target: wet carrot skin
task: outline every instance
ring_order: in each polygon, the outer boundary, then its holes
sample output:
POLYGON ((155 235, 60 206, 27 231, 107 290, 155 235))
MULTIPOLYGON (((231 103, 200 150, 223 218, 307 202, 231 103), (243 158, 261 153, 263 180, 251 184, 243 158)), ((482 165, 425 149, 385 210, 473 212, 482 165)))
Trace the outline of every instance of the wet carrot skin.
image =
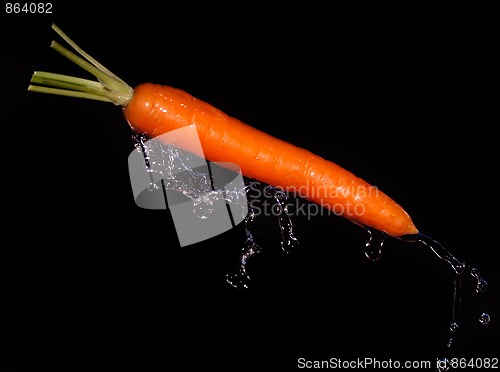
MULTIPOLYGON (((293 192, 310 201, 319 204, 348 219, 385 232, 392 237, 419 233, 410 217, 402 207, 384 193, 360 178, 336 164, 316 155, 309 151, 272 136, 225 114, 220 110, 180 89, 162 85, 145 83, 136 86, 133 98, 123 110, 126 119, 133 130, 153 138, 169 131, 194 124, 199 135, 205 158, 210 161, 219 162, 230 162, 238 165, 244 176, 293 192)), ((189 152, 189 143, 179 144, 189 152)))

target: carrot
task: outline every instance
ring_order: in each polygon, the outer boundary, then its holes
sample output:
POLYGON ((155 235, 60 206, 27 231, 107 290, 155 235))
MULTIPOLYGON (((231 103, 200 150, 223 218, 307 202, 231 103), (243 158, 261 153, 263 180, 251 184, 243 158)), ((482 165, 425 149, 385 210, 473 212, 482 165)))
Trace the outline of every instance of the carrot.
MULTIPOLYGON (((125 118, 135 132, 145 134, 151 138, 182 127, 194 125, 199 135, 204 155, 209 161, 234 163, 239 166, 243 175, 296 194, 352 221, 396 237, 417 234, 418 231, 407 212, 396 202, 383 192, 342 167, 311 152, 260 131, 180 89, 158 84, 144 83, 132 88, 83 51, 54 24, 52 28, 80 54, 82 58, 53 41, 51 47, 94 75, 100 81, 94 81, 44 72, 34 72, 28 90, 38 92, 70 96, 111 102, 122 107, 125 118)), ((189 151, 189 145, 184 146, 189 151)))

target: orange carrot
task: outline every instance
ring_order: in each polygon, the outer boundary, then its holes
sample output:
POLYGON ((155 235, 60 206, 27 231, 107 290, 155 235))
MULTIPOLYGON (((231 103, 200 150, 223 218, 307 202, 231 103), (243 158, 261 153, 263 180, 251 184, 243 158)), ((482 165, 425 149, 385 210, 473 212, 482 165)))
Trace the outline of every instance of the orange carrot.
POLYGON ((240 167, 243 175, 289 191, 294 191, 308 200, 319 204, 349 219, 395 236, 418 233, 407 213, 393 200, 379 190, 340 166, 313 154, 309 151, 273 137, 223 113, 209 104, 194 97, 182 90, 162 85, 145 83, 136 87, 132 99, 124 108, 125 117, 135 131, 154 137, 169 131, 194 124, 199 135, 204 154, 209 161, 233 162, 240 167))
POLYGON ((85 60, 54 42, 51 47, 96 76, 99 82, 43 72, 34 72, 29 90, 112 102, 123 107, 123 114, 133 130, 153 138, 169 131, 191 125, 196 127, 205 157, 210 161, 235 163, 239 166, 244 176, 296 193, 300 196, 350 220, 397 237, 418 233, 408 213, 395 201, 378 189, 340 166, 308 151, 258 130, 179 89, 167 86, 148 83, 141 84, 133 89, 84 52, 57 27, 53 25, 54 30, 70 44, 85 60))

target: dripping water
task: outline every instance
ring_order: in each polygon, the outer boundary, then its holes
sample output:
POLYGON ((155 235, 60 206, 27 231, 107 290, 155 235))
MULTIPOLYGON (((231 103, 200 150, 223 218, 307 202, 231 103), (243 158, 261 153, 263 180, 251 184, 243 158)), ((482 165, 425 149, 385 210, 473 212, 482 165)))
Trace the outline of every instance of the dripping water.
POLYGON ((294 235, 293 230, 293 226, 289 212, 287 202, 288 196, 286 192, 272 186, 270 186, 265 188, 266 195, 274 198, 276 202, 276 206, 278 217, 279 227, 281 234, 281 247, 285 253, 289 253, 293 251, 298 245, 298 241, 294 235))
MULTIPOLYGON (((428 236, 420 233, 416 235, 415 240, 425 245, 431 249, 437 257, 449 264, 455 272, 453 292, 453 299, 451 315, 450 334, 447 345, 448 349, 452 347, 454 343, 455 336, 460 330, 460 315, 462 300, 463 281, 469 273, 475 280, 475 289, 476 293, 481 294, 485 292, 487 288, 487 282, 481 276, 477 268, 470 266, 454 257, 449 251, 445 249, 443 245, 428 236)), ((489 321, 489 315, 483 313, 480 318, 480 322, 483 324, 481 320, 486 321, 486 325, 489 321)))
POLYGON ((369 239, 365 246, 365 253, 366 257, 372 261, 376 261, 380 259, 382 252, 382 248, 384 243, 387 236, 384 232, 374 229, 367 229, 369 235, 369 239))
POLYGON ((476 292, 479 293, 484 293, 486 290, 488 285, 486 281, 479 276, 478 271, 476 268, 472 268, 470 271, 471 275, 476 279, 477 283, 476 288, 476 292))
MULTIPOLYGON (((167 205, 165 190, 175 190, 190 198, 193 202, 193 213, 201 219, 206 219, 212 213, 215 201, 221 198, 225 201, 229 210, 229 204, 240 201, 244 195, 247 199, 248 212, 244 219, 245 240, 240 255, 237 269, 233 272, 226 275, 226 282, 237 288, 248 288, 250 279, 247 273, 247 265, 250 258, 261 251, 261 246, 254 241, 253 225, 256 214, 254 209, 248 201, 248 184, 241 188, 218 190, 214 189, 210 163, 201 171, 193 168, 190 163, 194 155, 184 151, 174 145, 168 145, 151 140, 144 134, 134 134, 132 138, 134 146, 143 156, 146 169, 150 179, 149 189, 153 191, 163 188, 165 201, 167 205), (160 185, 155 179, 161 178, 160 185)), ((287 204, 288 193, 271 186, 265 186, 264 195, 273 199, 277 213, 279 230, 281 237, 281 248, 287 253, 291 252, 298 245, 298 241, 294 235, 293 226, 287 204)))
MULTIPOLYGON (((455 276, 453 282, 453 299, 451 313, 451 321, 449 327, 450 334, 446 346, 449 350, 454 344, 454 337, 460 330, 460 321, 459 316, 461 308, 462 296, 462 282, 469 273, 475 280, 475 292, 482 295, 487 289, 488 285, 485 279, 479 273, 478 269, 470 266, 453 256, 442 244, 428 236, 421 233, 413 235, 408 235, 397 238, 406 242, 422 244, 426 246, 440 259, 444 261, 453 269, 455 276)), ((375 261, 379 260, 381 256, 381 250, 387 236, 384 232, 362 225, 369 233, 369 239, 365 247, 365 254, 370 260, 375 261)), ((486 326, 491 320, 490 314, 482 313, 479 317, 479 323, 486 326)), ((442 358, 441 362, 437 364, 442 366, 440 370, 444 371, 449 368, 447 358, 442 358)))
MULTIPOLYGON (((248 208, 249 212, 244 221, 245 236, 246 238, 242 248, 238 264, 236 270, 226 275, 227 282, 237 289, 249 289, 250 279, 246 269, 249 259, 262 250, 261 246, 255 242, 254 238, 253 227, 256 214, 251 202, 248 202, 248 208)), ((274 198, 273 207, 276 209, 273 215, 277 215, 280 234, 280 243, 282 250, 286 253, 290 253, 297 247, 299 243, 293 232, 293 225, 287 203, 288 197, 287 193, 273 186, 267 185, 264 189, 263 196, 274 198)), ((252 183, 253 187, 257 184, 252 183)))
MULTIPOLYGON (((209 174, 193 170, 187 163, 192 155, 182 151, 174 145, 167 146, 148 141, 144 134, 133 135, 133 141, 136 148, 144 157, 146 168, 151 180, 150 189, 154 190, 160 188, 176 190, 193 200, 193 212, 202 219, 207 217, 213 209, 213 202, 218 198, 223 198, 226 202, 230 203, 243 195, 247 195, 248 188, 233 190, 223 192, 215 190, 209 174), (154 182, 153 173, 160 173, 162 177, 161 186, 154 182)), ((453 285, 453 299, 449 329, 450 335, 447 345, 448 349, 453 346, 455 334, 460 333, 460 321, 459 317, 462 298, 462 282, 468 273, 476 280, 476 293, 481 294, 487 290, 488 284, 481 276, 477 268, 471 267, 455 257, 437 241, 422 233, 397 238, 406 242, 424 244, 440 259, 447 263, 453 270, 455 274, 453 285)), ((247 273, 248 260, 263 249, 254 241, 253 225, 256 214, 249 202, 247 215, 244 219, 245 240, 240 255, 237 269, 233 272, 226 275, 226 280, 232 287, 247 289, 251 280, 247 273)), ((293 227, 287 205, 287 193, 271 186, 265 189, 265 195, 275 200, 279 227, 281 235, 281 248, 287 253, 292 251, 299 244, 293 233, 293 227)), ((365 256, 372 261, 378 261, 381 257, 383 245, 388 235, 378 230, 361 225, 369 232, 369 239, 365 246, 365 256)), ((477 321, 482 325, 488 325, 491 319, 490 315, 482 312, 477 321)), ((442 357, 442 365, 447 366, 447 359, 442 357)))
POLYGON ((253 227, 253 223, 255 216, 255 212, 249 205, 249 212, 244 221, 244 225, 246 238, 241 252, 237 269, 233 272, 226 275, 226 280, 229 284, 238 289, 248 289, 250 281, 250 277, 248 276, 246 268, 249 259, 263 249, 254 241, 253 227))

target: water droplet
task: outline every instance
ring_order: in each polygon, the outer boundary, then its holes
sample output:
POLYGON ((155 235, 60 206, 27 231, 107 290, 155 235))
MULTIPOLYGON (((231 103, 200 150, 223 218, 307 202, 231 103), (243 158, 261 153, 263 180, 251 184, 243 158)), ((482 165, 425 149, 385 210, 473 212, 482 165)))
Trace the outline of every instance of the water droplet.
POLYGON ((193 199, 193 208, 195 215, 201 219, 207 219, 209 215, 213 212, 214 208, 213 202, 214 198, 214 197, 211 192, 210 194, 205 194, 197 198, 193 199))
POLYGON ((270 196, 274 198, 277 203, 275 207, 276 214, 278 215, 280 232, 281 232, 281 244, 282 250, 286 253, 290 253, 297 247, 299 243, 293 232, 293 226, 288 209, 287 200, 288 202, 288 195, 283 191, 271 186, 272 187, 266 187, 264 193, 266 196, 270 196))
POLYGON ((479 279, 477 283, 476 290, 477 293, 484 293, 486 290, 488 286, 487 282, 485 280, 481 279, 479 279))
POLYGON ((226 281, 231 285, 237 289, 247 289, 249 288, 250 278, 247 274, 245 269, 244 266, 240 266, 238 269, 233 272, 226 275, 226 281))
POLYGON ((262 249, 254 240, 253 233, 253 223, 255 216, 255 212, 249 203, 248 207, 249 211, 244 221, 246 239, 242 248, 239 260, 239 265, 235 271, 226 275, 226 280, 229 284, 238 289, 248 289, 250 284, 250 278, 246 271, 247 264, 249 259, 256 254, 260 253, 262 249))
POLYGON ((380 259, 381 255, 381 246, 376 246, 371 244, 367 244, 366 246, 365 253, 366 257, 372 261, 376 261, 380 259))
POLYGON ((452 264, 452 266, 455 271, 457 275, 459 275, 463 274, 466 268, 466 264, 462 262, 457 264, 452 264))
POLYGON ((453 322, 450 326, 450 331, 455 332, 457 332, 459 330, 459 326, 458 324, 454 322, 454 324, 453 322))
POLYGON ((476 290, 477 293, 484 293, 487 289, 488 285, 486 281, 480 276, 478 270, 475 268, 471 268, 470 273, 477 281, 476 290))
POLYGON ((366 257, 372 261, 376 261, 380 259, 382 251, 382 247, 385 241, 386 236, 383 232, 374 229, 366 228, 370 235, 368 241, 365 246, 365 253, 366 257))
POLYGON ((450 367, 449 362, 450 361, 446 358, 439 358, 437 361, 437 367, 438 371, 443 372, 444 372, 448 371, 450 367))
POLYGON ((479 318, 479 322, 484 325, 490 324, 489 323, 491 319, 490 315, 486 313, 482 313, 480 317, 479 318))

